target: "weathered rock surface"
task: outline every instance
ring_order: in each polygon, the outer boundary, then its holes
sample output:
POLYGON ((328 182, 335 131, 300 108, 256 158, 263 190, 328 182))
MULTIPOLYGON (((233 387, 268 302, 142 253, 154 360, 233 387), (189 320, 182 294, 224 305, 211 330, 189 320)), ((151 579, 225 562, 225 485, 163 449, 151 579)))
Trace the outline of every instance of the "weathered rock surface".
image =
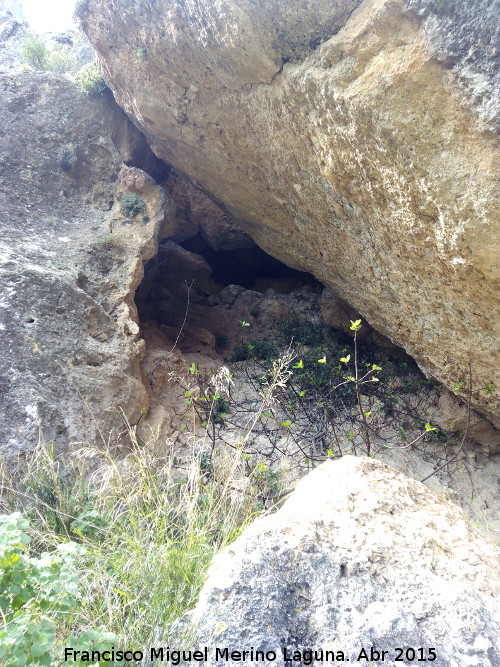
POLYGON ((11 13, 4 13, 0 11, 0 73, 14 70, 20 67, 22 62, 22 47, 26 36, 27 28, 27 24, 18 18, 14 18, 11 13))
MULTIPOLYGON (((276 664, 284 664, 280 648, 285 646, 289 651, 310 649, 343 651, 346 658, 355 663, 362 648, 388 650, 384 663, 395 664, 395 647, 434 647, 437 656, 433 664, 444 667, 500 665, 500 606, 499 551, 468 524, 460 510, 436 496, 419 483, 372 459, 346 457, 325 463, 300 482, 291 497, 276 514, 257 520, 229 547, 216 558, 191 619, 195 624, 199 645, 212 647, 209 664, 224 664, 215 660, 215 647, 227 647, 231 650, 255 649, 277 652, 276 664)), ((249 659, 248 664, 260 664, 249 659)))
POLYGON ((365 317, 376 329, 409 352, 426 372, 450 387, 466 377, 471 361, 474 405, 494 419, 499 417, 500 379, 497 332, 499 283, 497 186, 498 142, 490 130, 495 124, 497 46, 493 43, 499 20, 491 2, 438 3, 427 0, 358 0, 269 3, 235 0, 219 3, 122 1, 119 11, 103 0, 88 0, 82 23, 99 56, 118 102, 147 136, 156 153, 214 196, 263 249, 290 265, 311 272, 365 317), (493 383, 497 388, 487 394, 482 388, 493 383))
POLYGON ((165 193, 149 176, 135 168, 124 168, 110 136, 119 129, 122 113, 110 99, 83 98, 69 80, 50 74, 24 74, 0 76, 0 136, 0 201, 1 251, 0 426, 2 453, 8 457, 29 451, 40 439, 62 445, 70 440, 87 441, 97 444, 114 428, 115 434, 124 428, 118 410, 122 407, 132 422, 137 421, 148 404, 139 366, 144 344, 139 335, 133 293, 142 277, 143 262, 156 253, 158 230, 171 226, 173 210, 168 208, 165 193), (143 198, 147 207, 146 215, 127 222, 120 211, 119 198, 123 192, 134 192, 143 198))

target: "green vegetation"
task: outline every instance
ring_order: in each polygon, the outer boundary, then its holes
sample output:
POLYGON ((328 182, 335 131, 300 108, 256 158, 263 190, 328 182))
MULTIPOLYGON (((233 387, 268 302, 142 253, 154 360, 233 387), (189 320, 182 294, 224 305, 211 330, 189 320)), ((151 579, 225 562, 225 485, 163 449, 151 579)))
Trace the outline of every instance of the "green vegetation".
POLYGON ((87 65, 82 68, 75 78, 75 83, 80 92, 86 96, 90 96, 102 94, 106 89, 107 87, 97 62, 94 62, 87 65))
POLYGON ((134 193, 126 193, 122 195, 120 201, 120 205, 121 211, 124 216, 128 218, 133 218, 137 215, 146 211, 146 205, 144 201, 141 197, 134 193))
POLYGON ((0 583, 0 606, 4 625, 0 633, 0 658, 4 667, 16 667, 24 665, 54 665, 53 656, 58 653, 56 646, 58 639, 78 649, 86 648, 90 642, 108 650, 116 638, 102 626, 96 626, 94 630, 82 632, 79 638, 70 635, 71 618, 79 613, 82 592, 77 571, 77 563, 85 554, 85 549, 73 542, 60 543, 53 551, 43 553, 38 557, 30 555, 29 548, 31 540, 28 534, 29 522, 17 512, 9 515, 0 515, 0 561, 2 572, 0 583))
POLYGON ((62 47, 58 50, 52 51, 48 49, 41 38, 31 32, 27 32, 22 51, 24 65, 31 70, 40 71, 50 71, 60 73, 74 73, 77 68, 77 63, 75 58, 71 55, 66 47, 62 47))
POLYGON ((95 249, 114 250, 118 250, 122 249, 123 244, 123 240, 118 236, 110 233, 103 237, 96 240, 93 245, 95 249))
POLYGON ((64 465, 56 461, 50 449, 42 448, 30 462, 28 474, 17 486, 4 475, 2 482, 4 504, 23 512, 29 523, 17 514, 0 519, 0 544, 4 574, 0 582, 0 607, 6 621, 6 630, 0 634, 0 661, 10 667, 27 664, 52 665, 47 652, 54 658, 72 635, 71 647, 94 646, 111 641, 116 648, 141 649, 171 641, 182 642, 182 633, 176 630, 176 621, 195 603, 208 566, 215 553, 238 536, 259 510, 257 484, 251 484, 236 498, 233 489, 235 479, 245 475, 245 461, 235 453, 224 451, 215 456, 195 455, 179 469, 172 458, 163 459, 152 454, 149 448, 140 446, 131 430, 132 450, 124 460, 118 461, 112 452, 99 452, 86 448, 74 453, 71 460, 64 465), (21 654, 33 657, 27 662, 20 659, 21 654), (214 472, 207 478, 207 468, 214 472))
MULTIPOLYGON (((267 337, 249 339, 252 331, 248 322, 241 321, 241 341, 235 348, 231 361, 244 375, 256 394, 262 395, 263 389, 274 383, 275 389, 267 407, 260 412, 255 400, 227 397, 226 416, 223 428, 239 428, 249 414, 258 414, 245 452, 255 451, 256 438, 266 455, 268 469, 274 472, 274 465, 286 454, 288 461, 298 468, 308 468, 328 458, 350 454, 376 455, 384 446, 385 433, 401 434, 401 448, 436 440, 435 429, 427 423, 427 411, 435 396, 434 383, 426 379, 410 359, 396 360, 370 344, 359 345, 358 337, 362 324, 361 320, 351 321, 351 336, 334 330, 320 322, 292 319, 286 322, 277 321, 267 337), (275 382, 278 366, 282 378, 275 382)), ((211 435, 214 441, 225 437, 220 430, 211 435)), ((449 434, 446 443, 453 441, 453 434, 449 434)))

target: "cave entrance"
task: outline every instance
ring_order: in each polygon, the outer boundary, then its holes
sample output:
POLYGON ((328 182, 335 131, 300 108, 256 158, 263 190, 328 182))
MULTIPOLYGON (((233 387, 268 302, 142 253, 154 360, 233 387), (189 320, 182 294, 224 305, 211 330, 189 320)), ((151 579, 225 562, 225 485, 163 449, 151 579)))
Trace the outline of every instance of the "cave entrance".
MULTIPOLYGON (((173 337, 182 329, 181 349, 204 351, 228 348, 237 337, 241 322, 256 324, 263 311, 273 311, 275 319, 288 316, 292 307, 286 304, 293 299, 293 294, 315 294, 317 300, 324 286, 310 274, 289 267, 265 252, 246 236, 237 247, 215 247, 200 232, 181 243, 168 239, 160 243, 157 256, 146 264, 144 278, 136 293, 136 303, 141 324, 154 321, 168 336, 173 337)), ((257 328, 262 329, 265 325, 261 322, 257 328)))
POLYGON ((262 292, 269 288, 285 293, 296 287, 306 284, 320 286, 319 282, 309 273, 299 271, 289 267, 267 253, 254 243, 249 241, 244 247, 229 249, 214 249, 206 240, 200 232, 183 243, 182 247, 191 252, 201 255, 212 269, 212 279, 220 286, 239 285, 247 289, 262 292))

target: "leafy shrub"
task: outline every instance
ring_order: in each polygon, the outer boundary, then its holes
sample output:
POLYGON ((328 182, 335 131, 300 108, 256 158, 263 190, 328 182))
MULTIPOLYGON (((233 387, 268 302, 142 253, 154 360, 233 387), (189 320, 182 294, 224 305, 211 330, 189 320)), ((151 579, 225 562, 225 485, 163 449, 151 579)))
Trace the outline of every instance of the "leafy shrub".
POLYGON ((41 39, 32 33, 28 31, 22 49, 23 59, 23 63, 27 66, 35 70, 44 71, 49 71, 49 66, 50 52, 41 39))
POLYGON ((50 71, 60 73, 70 73, 75 71, 77 66, 76 60, 69 52, 67 48, 56 51, 52 51, 48 49, 41 38, 28 31, 24 42, 22 51, 24 65, 30 69, 37 71, 50 71))
POLYGON ((230 406, 229 402, 224 398, 219 396, 215 401, 210 416, 214 423, 219 424, 223 424, 227 416, 230 406))
POLYGON ((258 360, 270 361, 279 355, 279 350, 273 342, 265 339, 254 339, 248 345, 240 344, 235 347, 231 361, 234 362, 251 359, 258 360))
POLYGON ((299 343, 303 345, 314 346, 318 346, 324 344, 324 333, 325 325, 309 321, 301 322, 297 319, 293 319, 287 322, 283 321, 277 322, 279 332, 284 344, 288 344, 293 339, 294 343, 299 343))
POLYGON ((128 218, 132 218, 140 213, 144 213, 146 210, 146 205, 144 201, 141 197, 134 193, 126 193, 122 195, 120 201, 120 205, 121 211, 124 216, 128 218))
MULTIPOLYGON (((31 540, 25 531, 29 528, 29 522, 16 512, 10 515, 0 515, 0 563, 2 574, 0 581, 0 607, 3 618, 3 627, 0 631, 0 658, 4 667, 16 667, 28 664, 49 666, 53 664, 53 657, 58 631, 67 628, 69 617, 79 608, 79 580, 76 568, 77 561, 85 553, 85 549, 72 542, 60 544, 54 553, 42 553, 40 558, 32 557, 26 552, 31 540)), ((101 627, 94 631, 90 631, 80 638, 70 637, 66 641, 73 647, 85 647, 90 639, 110 647, 116 638, 101 627)))
POLYGON ((89 96, 102 94, 106 89, 107 87, 97 62, 94 62, 84 66, 77 75, 75 79, 75 82, 80 92, 85 95, 89 96))

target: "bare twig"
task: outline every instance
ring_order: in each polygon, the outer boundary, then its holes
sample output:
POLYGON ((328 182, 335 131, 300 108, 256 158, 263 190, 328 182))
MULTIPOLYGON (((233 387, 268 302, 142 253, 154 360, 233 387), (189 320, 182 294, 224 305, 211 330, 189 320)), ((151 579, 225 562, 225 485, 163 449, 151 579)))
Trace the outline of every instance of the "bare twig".
POLYGON ((423 483, 449 465, 452 461, 456 459, 462 450, 464 446, 468 433, 470 425, 471 413, 472 378, 471 365, 469 360, 468 370, 469 382, 468 390, 467 407, 467 421, 466 426, 459 449, 455 453, 451 458, 446 460, 444 464, 443 464, 431 473, 422 479, 421 482, 423 483))

